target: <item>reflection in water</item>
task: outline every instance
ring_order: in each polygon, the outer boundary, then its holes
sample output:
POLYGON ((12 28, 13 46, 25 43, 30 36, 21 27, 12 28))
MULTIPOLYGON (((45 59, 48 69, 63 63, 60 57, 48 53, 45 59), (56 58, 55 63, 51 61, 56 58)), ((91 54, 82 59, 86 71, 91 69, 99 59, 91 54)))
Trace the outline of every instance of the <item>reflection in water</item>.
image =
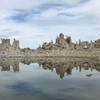
POLYGON ((3 59, 1 60, 0 61, 0 66, 1 70, 0 75, 0 100, 100 100, 100 72, 99 74, 100 68, 100 61, 96 59, 51 59, 3 59), (92 78, 87 78, 90 77, 92 78), (64 79, 59 79, 62 78, 64 79))
POLYGON ((1 61, 0 63, 1 71, 10 71, 11 69, 12 66, 14 72, 19 72, 19 62, 17 61, 1 61))
MULTIPOLYGON (((65 62, 58 61, 60 62, 53 61, 37 60, 36 61, 31 59, 12 59, 14 60, 8 59, 4 59, 0 61, 1 72, 2 71, 10 71, 11 69, 12 68, 14 72, 19 72, 19 64, 21 63, 29 65, 32 63, 38 63, 41 68, 42 66, 42 69, 47 70, 56 71, 56 74, 60 76, 60 78, 62 78, 66 75, 71 75, 72 73, 72 69, 74 69, 74 68, 80 72, 81 72, 82 69, 86 70, 90 70, 92 71, 94 69, 98 71, 100 71, 100 67, 98 66, 100 66, 100 62, 98 61, 88 61, 90 60, 84 61, 85 60, 81 61, 74 61, 76 60, 72 61, 65 61, 67 62, 63 61, 65 62)), ((89 77, 93 75, 87 74, 89 75, 85 75, 89 77)))
MULTIPOLYGON (((91 69, 90 70, 92 71, 94 69, 98 71, 100 71, 100 63, 99 62, 95 63, 90 62, 86 62, 82 61, 84 62, 75 62, 61 63, 50 63, 52 62, 47 63, 45 62, 40 64, 44 70, 45 69, 51 70, 55 69, 58 76, 59 74, 60 78, 62 78, 66 75, 64 74, 69 75, 73 74, 72 73, 72 69, 75 68, 77 69, 75 70, 79 70, 80 73, 82 69, 87 70, 91 69)), ((85 75, 88 76, 93 76, 91 75, 85 75)))
POLYGON ((43 69, 47 69, 53 71, 55 69, 58 76, 59 74, 60 78, 63 78, 66 72, 67 75, 71 75, 72 71, 72 69, 74 66, 69 63, 56 63, 48 62, 50 63, 44 62, 38 65, 42 66, 43 69))

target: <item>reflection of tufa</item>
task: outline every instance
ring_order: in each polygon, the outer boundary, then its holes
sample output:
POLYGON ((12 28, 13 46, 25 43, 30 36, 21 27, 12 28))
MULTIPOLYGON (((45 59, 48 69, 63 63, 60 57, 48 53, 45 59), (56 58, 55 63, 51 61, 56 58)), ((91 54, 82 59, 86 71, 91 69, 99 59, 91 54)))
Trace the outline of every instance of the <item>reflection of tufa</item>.
POLYGON ((61 79, 65 77, 64 76, 72 75, 73 74, 73 70, 75 70, 75 69, 80 72, 84 70, 88 71, 88 69, 90 74, 86 74, 87 77, 91 77, 93 75, 92 71, 95 69, 96 71, 100 71, 100 61, 95 60, 91 61, 93 59, 89 60, 91 59, 84 59, 82 58, 81 60, 77 59, 75 59, 71 61, 71 59, 68 61, 66 58, 65 60, 61 58, 60 59, 56 59, 56 60, 52 58, 48 59, 50 60, 36 59, 38 60, 34 59, 28 59, 30 58, 26 59, 28 58, 22 59, 24 58, 20 59, 16 58, 12 59, 13 58, 9 59, 3 58, 5 59, 0 60, 0 70, 3 71, 11 71, 18 72, 23 68, 19 68, 23 66, 19 64, 22 63, 26 65, 26 64, 30 66, 33 65, 34 67, 34 62, 36 65, 36 62, 39 66, 40 67, 45 70, 49 70, 56 73, 61 79), (91 74, 90 72, 91 70, 91 74))
POLYGON ((88 74, 85 76, 90 77, 94 74, 88 74))

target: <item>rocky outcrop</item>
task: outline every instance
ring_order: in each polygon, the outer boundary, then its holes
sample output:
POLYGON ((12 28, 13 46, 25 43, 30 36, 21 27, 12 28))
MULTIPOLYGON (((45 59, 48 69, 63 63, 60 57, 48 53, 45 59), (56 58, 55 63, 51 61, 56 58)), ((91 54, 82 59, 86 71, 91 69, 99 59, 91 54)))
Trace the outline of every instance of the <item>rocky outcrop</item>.
POLYGON ((94 46, 96 48, 100 48, 100 39, 99 39, 95 41, 94 46))
POLYGON ((66 49, 73 46, 74 48, 74 44, 72 42, 71 37, 67 36, 66 39, 63 33, 59 33, 61 34, 56 38, 56 40, 54 44, 53 41, 52 41, 48 43, 47 42, 43 43, 42 48, 43 49, 47 50, 56 49, 66 49))
POLYGON ((10 40, 11 39, 1 39, 0 50, 0 57, 4 56, 2 57, 13 56, 21 56, 22 55, 21 50, 19 44, 19 40, 14 39, 13 43, 11 45, 10 40))
POLYGON ((93 49, 100 48, 100 39, 99 39, 94 42, 90 41, 92 42, 84 41, 79 40, 79 42, 73 43, 71 37, 69 36, 65 37, 63 33, 60 33, 58 37, 57 37, 55 42, 54 43, 52 42, 46 43, 48 42, 43 43, 42 47, 41 48, 41 49, 46 50, 59 49, 68 49, 66 50, 71 49, 69 50, 75 49, 79 50, 80 49, 84 50, 85 49, 93 49))
POLYGON ((13 43, 12 44, 11 46, 10 39, 1 39, 0 50, 4 50, 15 49, 20 49, 19 44, 19 40, 14 39, 13 43))
POLYGON ((24 48, 20 48, 19 40, 14 39, 13 43, 11 45, 10 40, 11 39, 3 39, 1 40, 0 49, 0 57, 4 56, 5 57, 10 57, 14 56, 19 57, 53 57, 57 56, 58 57, 63 57, 65 56, 70 57, 68 56, 77 57, 100 57, 100 39, 96 40, 95 42, 91 41, 92 42, 84 41, 78 40, 80 41, 75 43, 73 42, 72 41, 72 40, 70 36, 66 36, 66 38, 63 33, 60 33, 58 37, 57 37, 55 42, 52 41, 48 43, 47 42, 43 43, 43 45, 36 49, 24 48))

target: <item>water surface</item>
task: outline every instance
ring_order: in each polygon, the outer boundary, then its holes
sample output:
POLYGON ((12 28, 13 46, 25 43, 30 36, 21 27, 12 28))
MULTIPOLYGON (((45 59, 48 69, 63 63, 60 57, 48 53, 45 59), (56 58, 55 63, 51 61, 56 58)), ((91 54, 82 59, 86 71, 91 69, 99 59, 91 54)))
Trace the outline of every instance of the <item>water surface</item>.
POLYGON ((0 100, 100 100, 100 62, 98 61, 74 61, 70 62, 70 61, 63 62, 47 61, 42 61, 14 60, 1 60, 0 63, 0 70, 1 68, 0 75, 0 100))

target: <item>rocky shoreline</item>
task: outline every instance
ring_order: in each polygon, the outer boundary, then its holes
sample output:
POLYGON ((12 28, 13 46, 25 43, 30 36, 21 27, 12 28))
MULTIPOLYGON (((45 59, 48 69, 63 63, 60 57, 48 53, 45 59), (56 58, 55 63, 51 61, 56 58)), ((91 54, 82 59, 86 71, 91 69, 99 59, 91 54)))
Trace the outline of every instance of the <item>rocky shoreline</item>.
POLYGON ((55 42, 51 41, 53 42, 48 43, 46 42, 44 43, 36 49, 24 48, 20 48, 20 45, 19 40, 14 39, 12 44, 10 43, 10 39, 3 39, 1 40, 0 49, 0 58, 23 58, 30 57, 34 58, 38 57, 42 58, 49 57, 75 57, 73 58, 83 57, 81 58, 87 57, 91 58, 92 57, 96 58, 100 58, 100 39, 97 40, 93 42, 84 41, 78 40, 80 41, 75 43, 73 42, 72 41, 71 37, 67 36, 65 39, 65 35, 64 37, 63 33, 59 33, 61 34, 57 37, 55 42))

